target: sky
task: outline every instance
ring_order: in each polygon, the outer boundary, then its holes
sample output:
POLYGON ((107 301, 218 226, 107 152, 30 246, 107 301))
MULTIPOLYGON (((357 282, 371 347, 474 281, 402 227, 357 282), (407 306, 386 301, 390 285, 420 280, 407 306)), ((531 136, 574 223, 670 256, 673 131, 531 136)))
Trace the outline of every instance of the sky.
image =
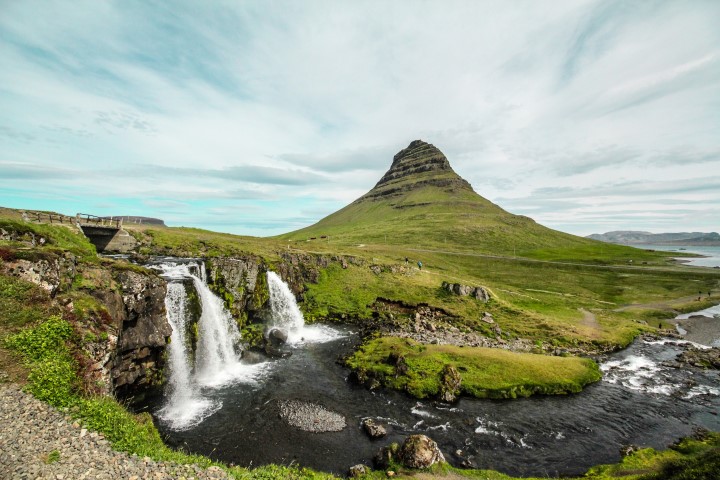
POLYGON ((307 226, 346 205, 373 187, 391 164, 393 155, 417 138, 436 145, 479 194, 511 212, 526 215, 547 226, 581 236, 613 230, 680 231, 719 231, 720 221, 720 2, 715 0, 655 1, 521 0, 273 1, 70 1, 0 0, 0 206, 102 215, 137 215, 163 218, 167 223, 249 235, 274 235, 307 226))

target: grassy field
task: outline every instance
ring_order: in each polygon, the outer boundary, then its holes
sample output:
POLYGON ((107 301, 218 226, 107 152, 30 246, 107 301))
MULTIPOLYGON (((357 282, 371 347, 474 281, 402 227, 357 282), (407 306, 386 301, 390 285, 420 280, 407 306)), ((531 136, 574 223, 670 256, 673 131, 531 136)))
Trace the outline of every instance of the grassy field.
POLYGON ((452 366, 461 378, 460 392, 479 398, 511 398, 524 397, 536 394, 558 394, 577 393, 587 384, 600 380, 601 376, 598 366, 591 360, 577 357, 558 357, 525 353, 517 353, 499 349, 462 347, 447 345, 425 345, 406 339, 391 337, 383 337, 367 342, 347 360, 347 365, 357 372, 380 380, 383 385, 405 391, 418 398, 437 397, 440 393, 445 369, 452 366), (396 364, 401 359, 402 369, 396 364))

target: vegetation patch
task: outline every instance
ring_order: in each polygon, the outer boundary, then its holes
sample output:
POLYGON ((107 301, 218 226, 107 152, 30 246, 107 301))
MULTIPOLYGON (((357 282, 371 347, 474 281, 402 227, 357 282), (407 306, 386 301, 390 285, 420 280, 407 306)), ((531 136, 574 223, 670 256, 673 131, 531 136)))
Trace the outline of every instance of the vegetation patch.
POLYGON ((346 364, 355 371, 359 379, 365 382, 375 380, 384 386, 405 391, 418 398, 437 397, 445 387, 448 366, 453 367, 460 374, 460 392, 477 398, 510 398, 525 397, 535 394, 563 394, 580 392, 584 386, 601 379, 599 367, 592 360, 575 357, 560 357, 514 352, 498 349, 454 346, 450 345, 425 345, 411 340, 394 337, 382 337, 368 341, 346 360, 346 364))

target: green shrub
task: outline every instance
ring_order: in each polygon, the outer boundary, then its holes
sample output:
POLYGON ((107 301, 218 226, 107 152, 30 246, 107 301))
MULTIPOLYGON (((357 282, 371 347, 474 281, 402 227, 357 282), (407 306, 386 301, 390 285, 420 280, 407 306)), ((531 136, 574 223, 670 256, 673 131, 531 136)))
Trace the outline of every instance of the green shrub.
POLYGON ((33 328, 24 330, 14 335, 9 336, 5 341, 7 347, 18 352, 27 362, 39 361, 57 354, 64 349, 65 341, 71 337, 72 333, 72 328, 67 321, 57 316, 50 316, 46 321, 33 328))

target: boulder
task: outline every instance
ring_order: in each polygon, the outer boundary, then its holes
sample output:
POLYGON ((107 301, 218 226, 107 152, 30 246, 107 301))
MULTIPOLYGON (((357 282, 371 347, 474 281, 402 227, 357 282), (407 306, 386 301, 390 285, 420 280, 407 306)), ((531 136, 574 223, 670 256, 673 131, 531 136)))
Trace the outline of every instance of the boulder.
POLYGON ((420 469, 429 467, 439 462, 445 462, 445 458, 439 449, 436 442, 425 435, 419 434, 408 436, 398 451, 398 459, 405 467, 420 469))
POLYGON ((393 443, 389 445, 384 447, 383 447, 378 451, 373 459, 373 463, 375 468, 384 470, 390 467, 393 459, 397 453, 399 447, 397 443, 393 443))
POLYGON ((364 419, 362 422, 362 426, 366 433, 373 439, 378 439, 387 436, 387 430, 385 426, 378 422, 372 419, 364 419))
POLYGON ((274 346, 280 346, 286 343, 288 338, 288 332, 280 328, 274 327, 268 332, 267 337, 270 343, 274 346))

